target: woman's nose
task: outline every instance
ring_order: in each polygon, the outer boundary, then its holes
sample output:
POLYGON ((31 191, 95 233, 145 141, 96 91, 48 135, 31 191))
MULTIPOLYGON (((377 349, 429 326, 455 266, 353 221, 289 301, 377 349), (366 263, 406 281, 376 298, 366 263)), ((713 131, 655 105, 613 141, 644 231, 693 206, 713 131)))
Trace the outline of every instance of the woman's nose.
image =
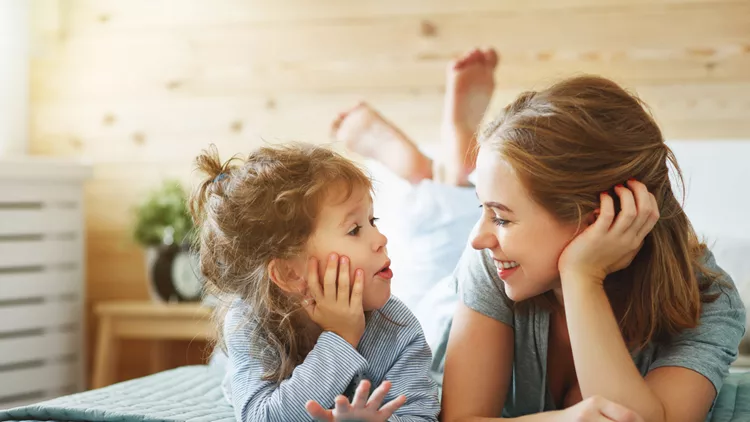
POLYGON ((471 244, 473 248, 477 250, 488 249, 493 249, 499 245, 493 230, 488 226, 487 222, 483 219, 477 222, 477 223, 472 231, 472 237, 471 244))

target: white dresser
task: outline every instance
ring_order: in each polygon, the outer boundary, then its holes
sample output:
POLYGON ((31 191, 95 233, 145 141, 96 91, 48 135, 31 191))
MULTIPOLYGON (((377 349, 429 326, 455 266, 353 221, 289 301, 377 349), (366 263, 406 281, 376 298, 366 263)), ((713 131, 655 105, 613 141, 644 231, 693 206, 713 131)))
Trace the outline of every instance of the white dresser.
POLYGON ((0 159, 0 410, 84 390, 85 386, 85 339, 84 308, 85 276, 83 184, 91 172, 90 167, 81 164, 31 158, 15 159, 0 159))

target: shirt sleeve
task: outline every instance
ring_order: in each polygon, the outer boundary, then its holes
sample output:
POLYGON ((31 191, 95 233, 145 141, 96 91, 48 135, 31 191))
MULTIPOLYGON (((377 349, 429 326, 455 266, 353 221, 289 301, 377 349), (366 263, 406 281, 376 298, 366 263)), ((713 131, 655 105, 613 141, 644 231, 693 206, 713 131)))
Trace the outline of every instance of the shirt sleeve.
POLYGON ((465 249, 453 274, 462 302, 470 308, 480 313, 512 327, 514 323, 513 303, 505 294, 503 281, 499 278, 495 264, 485 250, 474 250, 469 243, 465 249))
POLYGON ((425 340, 421 327, 418 321, 408 310, 405 305, 399 303, 399 307, 403 308, 401 314, 406 316, 406 318, 398 316, 397 320, 402 321, 407 320, 405 326, 399 329, 410 334, 404 340, 405 346, 393 366, 387 372, 385 378, 393 384, 384 400, 385 404, 401 395, 406 396, 406 403, 388 419, 392 422, 411 422, 436 421, 440 410, 439 396, 437 385, 429 373, 432 357, 431 351, 425 340))
POLYGON ((674 366, 687 368, 699 373, 711 381, 718 395, 731 364, 737 357, 739 344, 745 332, 746 312, 737 290, 731 278, 717 266, 709 251, 706 263, 709 268, 722 274, 721 282, 714 282, 708 293, 718 293, 718 298, 712 303, 703 303, 699 324, 696 328, 684 330, 671 342, 658 348, 655 358, 648 371, 661 367, 674 366))
POLYGON ((283 422, 291 420, 299 421, 312 420, 305 409, 305 403, 309 400, 315 400, 325 408, 334 408, 334 397, 343 393, 357 373, 364 373, 368 363, 350 344, 334 333, 324 332, 303 362, 295 368, 291 376, 279 384, 261 379, 265 369, 258 352, 262 348, 251 345, 252 330, 243 320, 243 311, 233 308, 226 316, 224 329, 229 361, 227 367, 232 406, 238 421, 264 421, 283 422))

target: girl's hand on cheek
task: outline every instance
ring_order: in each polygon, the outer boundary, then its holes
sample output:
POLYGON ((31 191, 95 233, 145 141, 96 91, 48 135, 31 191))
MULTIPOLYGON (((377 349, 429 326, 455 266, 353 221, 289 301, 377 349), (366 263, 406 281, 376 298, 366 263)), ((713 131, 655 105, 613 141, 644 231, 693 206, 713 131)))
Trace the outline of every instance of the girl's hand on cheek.
POLYGON ((583 278, 601 283, 608 274, 626 268, 633 260, 642 246, 645 238, 659 220, 658 206, 655 198, 642 183, 630 179, 628 183, 629 189, 621 185, 616 186, 615 191, 620 199, 621 211, 615 216, 614 201, 606 192, 600 193, 601 203, 600 213, 596 221, 579 234, 565 248, 558 261, 558 266, 563 282, 567 279, 583 278))
POLYGON ((363 271, 358 269, 355 273, 354 284, 350 292, 349 258, 344 256, 339 259, 338 254, 331 254, 327 263, 322 285, 320 284, 318 272, 318 263, 315 258, 311 258, 308 263, 308 290, 310 297, 303 302, 304 309, 313 321, 325 331, 330 331, 340 336, 355 348, 357 347, 365 328, 365 320, 362 302, 364 278, 363 271))

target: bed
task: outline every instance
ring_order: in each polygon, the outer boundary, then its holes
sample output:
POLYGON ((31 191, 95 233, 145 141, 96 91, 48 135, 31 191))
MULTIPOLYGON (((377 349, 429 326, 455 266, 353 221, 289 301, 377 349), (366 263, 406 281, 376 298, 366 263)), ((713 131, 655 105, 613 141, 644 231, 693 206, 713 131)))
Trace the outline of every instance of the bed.
MULTIPOLYGON (((224 400, 221 389, 222 374, 214 368, 200 365, 183 367, 99 389, 67 396, 36 404, 0 412, 0 421, 92 421, 121 422, 137 421, 142 422, 181 421, 195 422, 234 421, 233 408, 224 400)), ((732 373, 727 379, 720 393, 712 414, 708 420, 712 422, 737 422, 750 420, 750 373, 732 373)))

